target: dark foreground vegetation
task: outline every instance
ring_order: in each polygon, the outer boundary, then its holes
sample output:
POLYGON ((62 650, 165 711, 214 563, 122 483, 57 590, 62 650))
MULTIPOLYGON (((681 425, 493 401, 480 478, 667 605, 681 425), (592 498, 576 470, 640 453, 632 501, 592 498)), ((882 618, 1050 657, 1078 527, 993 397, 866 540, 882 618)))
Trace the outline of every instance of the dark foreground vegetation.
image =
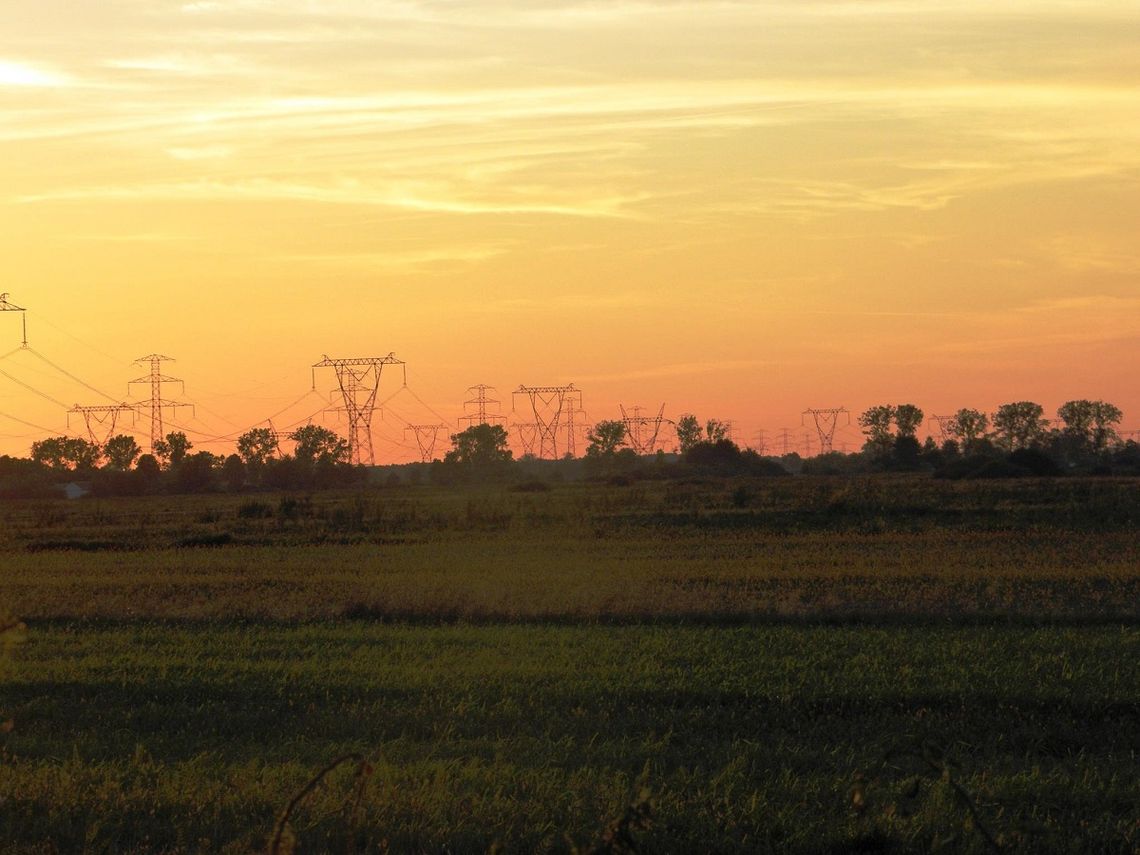
POLYGON ((299 851, 798 851, 1135 852, 1140 843, 1136 782, 1140 771, 1140 482, 1106 477, 959 481, 883 474, 857 477, 710 477, 559 484, 537 478, 478 486, 396 486, 315 493, 249 493, 80 500, 9 500, 0 506, 0 611, 22 616, 26 639, 8 650, 0 680, 0 776, 0 850, 22 852, 240 852, 297 846, 299 851))

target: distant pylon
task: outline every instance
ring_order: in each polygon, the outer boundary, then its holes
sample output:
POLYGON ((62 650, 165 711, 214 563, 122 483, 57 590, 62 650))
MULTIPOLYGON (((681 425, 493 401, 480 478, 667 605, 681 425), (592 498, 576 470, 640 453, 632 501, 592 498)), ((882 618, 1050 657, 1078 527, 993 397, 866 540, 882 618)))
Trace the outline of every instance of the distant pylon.
MULTIPOLYGON (((537 435, 538 457, 546 459, 557 459, 558 434, 563 424, 562 419, 564 406, 568 397, 572 399, 577 407, 581 408, 581 392, 572 383, 564 386, 543 386, 529 387, 521 384, 513 396, 523 395, 528 399, 533 416, 537 435)), ((568 440, 568 447, 573 447, 573 440, 571 436, 568 440)))
POLYGON ((150 398, 139 403, 138 407, 149 407, 151 418, 151 436, 150 449, 153 454, 158 443, 164 440, 163 408, 169 408, 175 412, 181 407, 191 407, 194 405, 163 399, 162 390, 164 384, 177 383, 185 387, 182 380, 161 374, 161 362, 175 361, 169 357, 154 353, 135 360, 136 364, 150 366, 149 374, 128 382, 128 387, 137 384, 150 384, 150 398))
POLYGON ((780 428, 780 438, 782 449, 782 454, 786 456, 790 451, 790 429, 786 428, 780 428))
POLYGON ((12 311, 21 313, 22 327, 22 348, 28 348, 26 325, 26 310, 12 303, 8 299, 8 292, 0 293, 0 311, 12 311))
POLYGON ((801 426, 806 416, 811 415, 819 437, 821 454, 830 453, 833 449, 833 442, 838 420, 841 415, 846 415, 848 425, 850 421, 850 413, 845 407, 818 409, 808 408, 802 413, 801 426))
POLYGON ((433 424, 417 425, 413 424, 405 427, 405 437, 410 430, 414 433, 421 456, 421 461, 427 463, 435 459, 434 454, 440 430, 445 431, 450 429, 448 424, 433 424))
POLYGON ((565 400, 566 450, 566 454, 572 457, 576 457, 576 439, 579 431, 585 432, 589 430, 589 426, 586 420, 587 415, 584 410, 575 408, 576 401, 574 396, 568 396, 565 400))
POLYGON ((806 431, 803 435, 805 453, 805 457, 811 457, 813 452, 812 443, 812 434, 806 431))
POLYGON ((758 454, 762 456, 766 455, 767 448, 766 435, 767 431, 764 429, 759 429, 754 433, 753 438, 756 444, 755 448, 758 454))
POLYGON ((515 423, 513 426, 519 439, 519 443, 522 449, 522 456, 534 456, 534 451, 538 435, 538 425, 534 423, 515 423))
POLYGON ((944 445, 952 436, 949 429, 954 420, 955 416, 943 415, 933 415, 928 418, 928 422, 933 420, 937 425, 940 443, 944 445))
POLYGON ((665 423, 673 423, 663 417, 665 405, 663 402, 655 416, 641 416, 641 406, 632 406, 633 416, 625 410, 624 406, 619 404, 619 408, 622 414, 622 421, 626 428, 626 439, 631 449, 640 456, 654 453, 657 447, 661 427, 665 423))
POLYGON ((86 428, 92 442, 98 445, 104 445, 114 434, 119 413, 129 413, 133 416, 137 415, 137 408, 124 402, 117 405, 82 406, 77 404, 69 410, 67 423, 70 430, 70 414, 79 414, 83 416, 86 428), (97 436, 93 423, 101 427, 102 438, 97 436))
POLYGON ((385 357, 345 358, 334 359, 324 355, 322 361, 313 365, 313 385, 315 389, 315 368, 330 367, 334 369, 349 424, 349 444, 351 461, 355 464, 375 465, 375 456, 372 439, 371 426, 373 413, 376 409, 376 399, 383 367, 392 363, 404 366, 404 383, 406 387, 406 364, 391 352, 385 357))
POLYGON ((459 424, 466 422, 469 426, 506 422, 506 416, 490 410, 490 406, 497 411, 500 401, 496 399, 487 397, 487 391, 495 392, 494 387, 484 384, 478 384, 468 388, 467 392, 473 396, 463 403, 465 413, 459 417, 459 424))

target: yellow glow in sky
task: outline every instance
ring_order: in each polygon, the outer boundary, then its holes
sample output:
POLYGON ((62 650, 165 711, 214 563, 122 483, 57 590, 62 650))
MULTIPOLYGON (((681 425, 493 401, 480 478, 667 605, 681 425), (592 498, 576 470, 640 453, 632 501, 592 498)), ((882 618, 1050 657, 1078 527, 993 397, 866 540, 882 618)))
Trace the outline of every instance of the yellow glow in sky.
MULTIPOLYGON (((378 457, 387 462, 417 457, 404 425, 457 418, 469 385, 492 383, 508 412, 515 386, 576 383, 590 419, 617 418, 619 404, 735 420, 741 442, 799 424, 802 409, 912 401, 933 414, 1030 398, 1052 410, 1071 397, 1106 398, 1125 410, 1125 427, 1140 427, 1135 365, 1140 364, 1140 19, 1134 0, 673 2, 276 0, 80 3, 45 0, 6 12, 0 47, 0 289, 28 310, 29 352, 3 358, 0 403, 0 453, 26 454, 31 440, 66 429, 66 407, 146 395, 131 360, 156 351, 174 357, 170 395, 199 405, 177 417, 200 449, 231 450, 224 439, 273 415, 279 428, 317 413, 308 366, 328 356, 399 356, 408 362, 408 387, 376 421, 378 457)), ((0 357, 21 343, 18 316, 0 313, 0 357)), ((854 427, 840 438, 853 450, 861 441, 854 427)), ((318 375, 318 391, 328 398, 333 378, 318 375)), ((400 390, 392 373, 379 397, 400 390)))

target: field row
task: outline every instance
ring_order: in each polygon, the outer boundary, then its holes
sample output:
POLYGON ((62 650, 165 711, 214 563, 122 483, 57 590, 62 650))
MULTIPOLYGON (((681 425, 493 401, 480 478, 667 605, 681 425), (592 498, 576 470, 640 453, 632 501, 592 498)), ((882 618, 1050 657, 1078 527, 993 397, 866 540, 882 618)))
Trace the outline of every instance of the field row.
POLYGON ((371 765, 358 808, 352 812, 355 762, 335 772, 292 824, 308 851, 386 842, 395 850, 485 851, 497 842, 516 852, 589 843, 647 791, 627 830, 653 850, 814 851, 889 841, 924 850, 943 838, 957 840, 963 851, 985 851, 985 833, 1021 851, 1131 852, 1140 842, 1134 807, 1140 766, 1140 631, 1126 629, 750 627, 412 627, 339 622, 291 627, 220 625, 181 629, 168 626, 33 627, 0 698, 17 723, 0 762, 0 825, 16 849, 52 839, 59 850, 246 851, 263 845, 282 807, 315 771, 336 756, 358 751, 371 765))
POLYGON ((761 621, 785 619, 903 620, 994 619, 1134 622, 1140 617, 1140 542, 1132 534, 1066 535, 1045 531, 1022 534, 941 532, 907 535, 692 536, 664 542, 648 538, 576 539, 538 533, 528 539, 507 534, 470 535, 458 543, 447 540, 385 546, 369 544, 290 547, 239 547, 120 553, 43 552, 9 554, 0 581, 0 598, 14 613, 31 620, 87 618, 197 620, 233 619, 290 620, 349 618, 492 621, 761 621))

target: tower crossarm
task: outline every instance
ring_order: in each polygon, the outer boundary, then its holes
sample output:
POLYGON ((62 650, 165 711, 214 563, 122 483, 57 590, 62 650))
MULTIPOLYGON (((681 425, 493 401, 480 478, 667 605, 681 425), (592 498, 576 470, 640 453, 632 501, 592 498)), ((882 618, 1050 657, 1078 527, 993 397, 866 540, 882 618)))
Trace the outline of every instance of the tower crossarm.
POLYGON ((321 368, 330 368, 334 370, 349 423, 349 445, 352 462, 358 464, 367 463, 375 465, 371 428, 372 414, 377 409, 376 398, 384 365, 400 365, 404 367, 404 386, 406 387, 406 363, 391 352, 387 356, 379 357, 330 358, 325 354, 321 361, 312 365, 313 388, 316 386, 316 369, 321 368))

